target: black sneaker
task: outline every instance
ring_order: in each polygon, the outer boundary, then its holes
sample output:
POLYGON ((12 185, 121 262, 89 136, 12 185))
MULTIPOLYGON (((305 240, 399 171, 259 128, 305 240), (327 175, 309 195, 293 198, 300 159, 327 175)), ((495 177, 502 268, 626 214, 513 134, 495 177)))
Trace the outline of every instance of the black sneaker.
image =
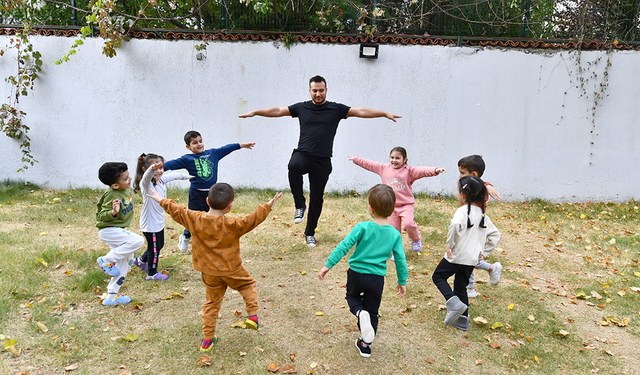
POLYGON ((317 244, 317 242, 314 236, 305 236, 306 240, 306 243, 309 248, 314 248, 317 244))
POLYGON ((355 343, 355 345, 359 351, 359 352, 362 357, 369 358, 371 355, 371 346, 370 344, 366 344, 361 338, 358 338, 355 343))
POLYGON ((305 214, 306 207, 303 206, 302 208, 298 208, 295 210, 294 217, 294 223, 297 224, 302 222, 304 217, 304 212, 305 214))

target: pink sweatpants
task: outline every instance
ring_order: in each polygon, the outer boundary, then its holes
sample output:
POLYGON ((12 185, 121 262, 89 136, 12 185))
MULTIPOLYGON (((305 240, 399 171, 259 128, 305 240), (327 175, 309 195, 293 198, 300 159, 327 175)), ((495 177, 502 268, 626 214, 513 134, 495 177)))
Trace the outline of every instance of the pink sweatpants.
POLYGON ((400 232, 401 232, 403 225, 407 232, 407 233, 411 240, 416 242, 421 240, 421 234, 414 220, 414 208, 413 204, 407 204, 400 206, 396 206, 392 214, 388 219, 390 224, 400 232))

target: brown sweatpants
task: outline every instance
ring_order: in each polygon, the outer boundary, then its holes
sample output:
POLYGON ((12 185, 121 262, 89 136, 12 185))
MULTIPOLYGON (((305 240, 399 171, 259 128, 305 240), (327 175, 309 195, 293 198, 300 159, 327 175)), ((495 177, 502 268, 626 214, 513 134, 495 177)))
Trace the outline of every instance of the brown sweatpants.
POLYGON ((242 296, 245 302, 248 316, 257 315, 258 309, 258 298, 256 284, 255 280, 243 265, 240 270, 233 275, 225 276, 215 276, 202 273, 202 280, 205 286, 206 296, 206 301, 203 307, 203 339, 207 341, 212 340, 215 336, 216 321, 227 287, 237 290, 242 296))

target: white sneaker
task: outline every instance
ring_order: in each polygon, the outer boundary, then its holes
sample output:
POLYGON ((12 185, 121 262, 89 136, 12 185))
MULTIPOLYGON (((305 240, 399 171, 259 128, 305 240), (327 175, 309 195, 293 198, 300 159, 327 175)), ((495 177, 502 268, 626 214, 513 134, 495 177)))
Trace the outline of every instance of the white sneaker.
POLYGON ((478 296, 477 292, 474 287, 474 289, 467 289, 467 292, 468 298, 476 298, 478 296))
POLYGON ((184 233, 180 235, 179 239, 178 248, 183 252, 187 252, 188 250, 189 240, 191 240, 185 237, 184 233))
POLYGON ((489 272, 490 278, 490 284, 492 285, 496 285, 500 282, 501 278, 501 273, 503 268, 501 264, 497 262, 492 265, 493 269, 493 270, 489 272))
POLYGON ((367 344, 371 344, 375 338, 375 332, 373 328, 371 323, 370 314, 365 310, 360 310, 358 317, 362 340, 367 344))

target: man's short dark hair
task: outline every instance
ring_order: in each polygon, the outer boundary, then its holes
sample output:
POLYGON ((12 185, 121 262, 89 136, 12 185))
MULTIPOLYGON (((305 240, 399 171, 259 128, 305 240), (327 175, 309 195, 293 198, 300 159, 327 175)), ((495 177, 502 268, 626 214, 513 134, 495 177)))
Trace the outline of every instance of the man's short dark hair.
POLYGON ((100 167, 99 172, 99 180, 106 185, 110 186, 116 183, 122 174, 128 170, 127 164, 123 162, 106 162, 100 167))
POLYGON ((370 189, 368 193, 368 201, 373 210, 378 216, 385 217, 389 217, 393 212, 395 208, 396 198, 395 193, 392 188, 387 185, 383 184, 377 184, 370 189))
POLYGON ((234 190, 229 184, 220 182, 213 185, 210 189, 208 195, 208 202, 210 207, 215 210, 220 210, 226 208, 230 203, 234 201, 234 190))
POLYGON ((466 169, 470 173, 477 172, 478 177, 482 177, 485 169, 485 163, 481 155, 471 155, 461 158, 458 163, 458 167, 466 169))
POLYGON ((186 145, 190 145, 192 139, 199 137, 201 137, 201 134, 198 132, 194 130, 191 130, 186 133, 184 137, 184 142, 185 140, 186 145))
POLYGON ((310 78, 309 82, 309 86, 310 86, 312 82, 319 83, 323 82, 325 85, 326 87, 326 80, 321 76, 317 75, 311 78, 310 78))

